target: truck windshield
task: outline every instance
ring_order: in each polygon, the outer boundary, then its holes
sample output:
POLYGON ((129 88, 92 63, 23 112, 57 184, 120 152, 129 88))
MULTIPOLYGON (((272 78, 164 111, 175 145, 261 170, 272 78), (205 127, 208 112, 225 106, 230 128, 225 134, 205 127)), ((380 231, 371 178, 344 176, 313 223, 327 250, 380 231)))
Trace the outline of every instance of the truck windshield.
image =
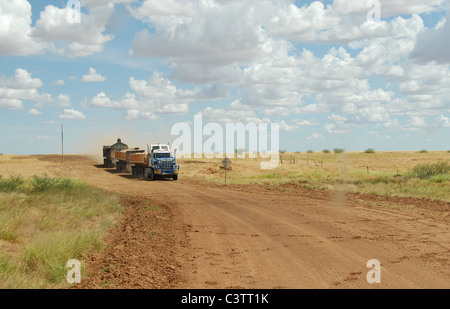
POLYGON ((170 153, 155 153, 155 157, 158 158, 170 158, 170 153))
POLYGON ((155 150, 159 150, 159 149, 168 151, 169 149, 167 145, 155 145, 151 147, 152 151, 155 150))

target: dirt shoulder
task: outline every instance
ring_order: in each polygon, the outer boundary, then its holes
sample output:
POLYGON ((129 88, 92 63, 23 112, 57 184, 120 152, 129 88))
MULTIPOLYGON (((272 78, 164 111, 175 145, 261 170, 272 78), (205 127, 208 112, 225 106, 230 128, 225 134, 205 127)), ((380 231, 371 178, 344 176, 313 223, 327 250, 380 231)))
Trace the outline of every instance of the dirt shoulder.
POLYGON ((180 270, 185 264, 182 258, 186 252, 187 240, 183 237, 178 239, 177 235, 184 235, 176 230, 180 224, 169 209, 163 205, 155 205, 148 200, 137 197, 123 195, 122 200, 125 210, 123 221, 117 228, 113 229, 107 241, 106 249, 98 254, 90 255, 85 262, 85 269, 89 271, 89 276, 76 288, 117 288, 124 289, 141 288, 164 289, 176 287, 184 280, 180 270))

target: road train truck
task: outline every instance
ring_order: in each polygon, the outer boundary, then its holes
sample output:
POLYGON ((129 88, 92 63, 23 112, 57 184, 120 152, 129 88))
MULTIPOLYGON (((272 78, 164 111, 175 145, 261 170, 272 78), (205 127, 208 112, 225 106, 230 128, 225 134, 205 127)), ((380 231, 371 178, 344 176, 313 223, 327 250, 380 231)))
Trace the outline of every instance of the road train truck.
POLYGON ((159 144, 147 145, 147 151, 137 148, 120 150, 115 152, 115 158, 119 160, 116 164, 116 170, 124 172, 131 172, 132 175, 141 177, 147 180, 155 180, 163 178, 171 178, 174 180, 178 180, 179 166, 176 162, 176 149, 174 152, 172 157, 169 145, 165 145, 158 143, 159 144))

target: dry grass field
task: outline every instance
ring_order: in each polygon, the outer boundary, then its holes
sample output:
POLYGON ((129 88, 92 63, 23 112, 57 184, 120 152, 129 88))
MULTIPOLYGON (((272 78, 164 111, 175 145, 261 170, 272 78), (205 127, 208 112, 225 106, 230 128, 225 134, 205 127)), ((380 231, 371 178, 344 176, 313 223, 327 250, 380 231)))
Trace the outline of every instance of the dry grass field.
MULTIPOLYGON (((227 170, 227 185, 263 185, 276 190, 289 190, 289 185, 298 184, 308 189, 338 190, 343 191, 395 196, 437 199, 450 202, 450 152, 442 151, 428 152, 382 152, 368 153, 362 152, 326 153, 322 152, 302 153, 288 153, 280 154, 280 162, 277 168, 266 170, 260 168, 261 159, 244 159, 232 158, 231 170, 227 170), (415 170, 436 164, 443 165, 443 169, 435 174, 421 179, 415 170)), ((224 184, 225 171, 221 166, 221 159, 192 158, 183 158, 179 159, 182 169, 180 174, 213 183, 224 184)))

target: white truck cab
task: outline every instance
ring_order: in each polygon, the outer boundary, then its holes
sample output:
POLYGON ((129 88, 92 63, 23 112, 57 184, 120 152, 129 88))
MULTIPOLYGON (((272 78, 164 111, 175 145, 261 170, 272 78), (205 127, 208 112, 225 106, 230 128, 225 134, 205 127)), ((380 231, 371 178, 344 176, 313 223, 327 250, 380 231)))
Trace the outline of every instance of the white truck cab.
POLYGON ((159 142, 158 144, 154 144, 150 145, 150 149, 149 149, 151 153, 156 152, 170 152, 170 150, 169 145, 161 145, 159 142))

